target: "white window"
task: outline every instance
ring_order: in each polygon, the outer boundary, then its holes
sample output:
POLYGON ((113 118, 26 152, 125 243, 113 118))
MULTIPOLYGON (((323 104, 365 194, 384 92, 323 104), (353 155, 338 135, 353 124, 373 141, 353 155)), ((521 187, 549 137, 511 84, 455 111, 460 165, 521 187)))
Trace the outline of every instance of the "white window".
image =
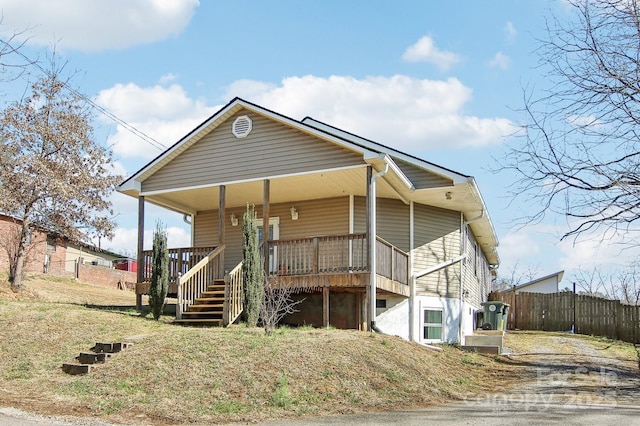
POLYGON ((423 309, 423 340, 430 341, 443 341, 443 311, 440 309, 423 309))

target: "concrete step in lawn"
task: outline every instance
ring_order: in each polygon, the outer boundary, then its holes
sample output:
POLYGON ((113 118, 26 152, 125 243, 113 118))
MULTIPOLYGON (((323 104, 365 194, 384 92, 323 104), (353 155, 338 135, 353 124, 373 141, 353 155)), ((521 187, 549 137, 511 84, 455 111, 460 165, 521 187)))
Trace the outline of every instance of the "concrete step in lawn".
POLYGON ((130 347, 133 343, 123 342, 115 342, 111 343, 97 343, 91 348, 91 352, 82 352, 76 357, 77 363, 65 363, 62 365, 62 369, 66 374, 77 375, 87 374, 99 364, 102 364, 112 357, 113 354, 118 353, 130 347))

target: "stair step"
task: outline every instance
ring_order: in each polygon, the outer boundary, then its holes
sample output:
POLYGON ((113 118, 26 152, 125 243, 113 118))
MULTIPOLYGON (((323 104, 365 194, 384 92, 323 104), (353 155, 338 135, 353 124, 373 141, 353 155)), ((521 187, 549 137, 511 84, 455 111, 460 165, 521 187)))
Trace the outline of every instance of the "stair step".
POLYGON ((188 311, 190 312, 185 312, 182 314, 184 319, 184 317, 189 317, 210 316, 220 316, 222 315, 222 311, 188 311))
POLYGON ((95 353, 117 353, 128 348, 128 347, 132 346, 132 343, 124 342, 116 342, 112 343, 97 343, 90 349, 95 353))
POLYGON ((196 311, 206 311, 208 310, 213 311, 217 311, 223 309, 224 305, 221 303, 207 303, 197 302, 197 304, 192 305, 188 308, 187 312, 196 311))
POLYGON ((100 352, 102 353, 88 352, 81 352, 76 358, 80 364, 89 364, 104 363, 107 359, 111 357, 112 353, 100 352))
POLYGON ((182 318, 184 319, 176 319, 175 318, 174 323, 183 324, 206 325, 211 325, 222 326, 224 320, 220 319, 186 319, 182 318))
POLYGON ((206 297, 196 298, 195 300, 196 304, 205 304, 208 302, 224 302, 225 297, 224 299, 223 295, 218 297, 206 297))
POLYGON ((61 366, 63 371, 68 374, 77 375, 86 374, 90 372, 96 366, 89 364, 66 363, 61 366))

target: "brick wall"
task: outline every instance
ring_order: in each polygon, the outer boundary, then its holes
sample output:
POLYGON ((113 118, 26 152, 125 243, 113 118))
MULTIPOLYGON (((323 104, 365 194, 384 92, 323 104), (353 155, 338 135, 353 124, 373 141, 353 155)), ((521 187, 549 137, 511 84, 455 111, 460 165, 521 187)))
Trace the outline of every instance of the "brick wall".
POLYGON ((78 267, 78 278, 80 281, 111 288, 119 288, 118 283, 120 282, 123 287, 126 281, 136 283, 136 273, 109 268, 101 266, 96 266, 88 264, 80 265, 78 267))
MULTIPOLYGON (((28 248, 25 268, 25 272, 33 272, 40 273, 44 272, 45 254, 47 251, 47 238, 46 234, 35 230, 32 234, 31 244, 28 248)), ((8 244, 18 230, 21 225, 9 217, 0 214, 0 271, 8 272, 9 266, 8 258, 5 245, 8 244)), ((50 257, 59 262, 61 258, 64 262, 66 246, 56 247, 56 252, 50 253, 50 257)), ((64 271, 64 263, 62 267, 64 271)))

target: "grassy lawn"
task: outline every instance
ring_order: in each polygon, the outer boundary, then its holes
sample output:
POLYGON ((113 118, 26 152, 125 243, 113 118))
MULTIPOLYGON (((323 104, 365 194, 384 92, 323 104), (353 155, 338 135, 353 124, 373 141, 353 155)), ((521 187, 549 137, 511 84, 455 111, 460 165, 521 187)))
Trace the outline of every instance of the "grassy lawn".
MULTIPOLYGON (((441 353, 391 336, 344 330, 298 329, 283 328, 268 337, 262 330, 236 326, 229 328, 192 328, 173 325, 169 314, 157 322, 135 311, 135 297, 133 293, 45 277, 33 277, 26 282, 25 294, 15 297, 0 278, 0 406, 10 406, 44 414, 91 415, 112 421, 166 424, 188 422, 206 423, 240 421, 252 422, 270 419, 416 407, 457 399, 518 380, 516 363, 506 363, 494 357, 467 353, 445 344, 441 353), (115 356, 86 376, 69 376, 62 372, 61 365, 99 342, 133 341, 133 347, 115 356)), ((525 338, 520 350, 527 350, 525 338)))

